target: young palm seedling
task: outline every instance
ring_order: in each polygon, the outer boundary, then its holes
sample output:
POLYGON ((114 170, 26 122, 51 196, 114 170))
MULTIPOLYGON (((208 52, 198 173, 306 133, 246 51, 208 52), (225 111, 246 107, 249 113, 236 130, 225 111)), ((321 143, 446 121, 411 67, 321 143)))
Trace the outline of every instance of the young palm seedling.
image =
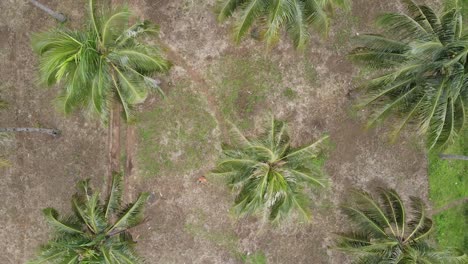
POLYGON ((46 220, 55 232, 54 238, 41 248, 39 256, 36 260, 29 262, 30 264, 49 263, 98 263, 117 264, 121 263, 136 264, 142 262, 133 249, 134 243, 130 234, 129 230, 142 222, 144 205, 149 197, 149 193, 142 193, 134 203, 127 205, 122 205, 122 178, 121 174, 114 174, 111 193, 104 204, 99 200, 99 193, 93 191, 89 184, 89 179, 78 183, 78 193, 73 196, 72 203, 74 214, 67 217, 60 217, 55 209, 49 208, 43 210, 46 220))
POLYGON ((351 227, 351 231, 344 233, 340 233, 337 243, 337 248, 342 251, 353 256, 355 263, 395 263, 408 264, 429 263, 434 264, 467 263, 468 259, 462 252, 455 250, 440 251, 431 246, 428 239, 431 232, 434 228, 433 223, 426 211, 424 203, 418 198, 410 197, 410 208, 406 207, 400 196, 393 190, 379 189, 378 196, 374 197, 368 193, 361 191, 355 191, 352 201, 342 206, 343 211, 348 217, 351 227))
POLYGON ((322 187, 326 185, 320 166, 316 161, 324 141, 329 136, 324 136, 312 144, 301 148, 295 148, 291 146, 285 123, 272 119, 271 126, 266 134, 258 139, 247 139, 236 127, 232 129, 231 143, 235 144, 231 147, 225 146, 220 160, 212 174, 228 177, 229 185, 236 193, 234 212, 240 216, 260 213, 266 219, 276 221, 288 216, 291 211, 295 210, 307 219, 310 215, 309 200, 304 189, 313 186, 322 187))

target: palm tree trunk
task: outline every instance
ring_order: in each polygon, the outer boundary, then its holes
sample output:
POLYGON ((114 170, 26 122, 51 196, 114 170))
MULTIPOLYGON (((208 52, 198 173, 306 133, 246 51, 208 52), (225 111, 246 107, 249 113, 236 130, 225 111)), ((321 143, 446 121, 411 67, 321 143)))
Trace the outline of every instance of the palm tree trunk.
POLYGON ((67 18, 62 14, 54 11, 42 4, 35 0, 29 0, 30 4, 31 3, 51 16, 57 20, 62 23, 66 22, 67 18))
POLYGON ((443 154, 439 154, 439 156, 441 159, 452 160, 464 160, 468 161, 468 156, 458 155, 443 154))
POLYGON ((125 173, 126 177, 131 175, 134 163, 134 156, 136 141, 136 135, 135 126, 131 124, 127 124, 126 133, 126 155, 127 159, 126 160, 125 173))
MULTIPOLYGON (((126 126, 126 159, 125 170, 124 183, 127 189, 130 189, 131 189, 129 185, 129 178, 131 177, 134 164, 134 157, 137 138, 136 140, 136 129, 135 125, 127 123, 126 126)), ((132 200, 133 199, 132 194, 133 193, 129 190, 125 193, 128 195, 127 199, 132 200)))
POLYGON ((60 134, 60 130, 54 129, 35 128, 23 128, 19 127, 21 128, 0 128, 0 132, 28 132, 43 133, 51 135, 55 137, 59 136, 60 134))
POLYGON ((109 184, 111 183, 112 175, 115 173, 120 173, 120 153, 121 149, 120 144, 120 137, 121 115, 120 117, 121 111, 121 106, 119 102, 114 102, 110 116, 108 139, 109 151, 109 171, 108 169, 109 177, 109 184))

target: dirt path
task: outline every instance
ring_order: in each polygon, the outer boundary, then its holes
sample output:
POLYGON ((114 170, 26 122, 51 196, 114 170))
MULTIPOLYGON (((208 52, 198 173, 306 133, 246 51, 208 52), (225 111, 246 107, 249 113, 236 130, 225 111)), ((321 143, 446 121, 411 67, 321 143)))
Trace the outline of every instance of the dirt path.
MULTIPOLYGON (((206 80, 202 76, 202 74, 189 65, 185 59, 175 51, 175 49, 166 43, 162 43, 163 48, 169 61, 174 65, 180 67, 185 70, 191 81, 197 84, 198 90, 206 99, 208 102, 209 111, 214 114, 218 126, 221 132, 221 138, 225 135, 227 135, 227 129, 225 125, 225 121, 218 108, 218 104, 214 95, 210 92, 209 85, 206 80)), ((137 149, 136 147, 138 142, 136 129, 135 125, 127 124, 125 136, 126 148, 125 180, 125 184, 129 191, 129 198, 136 195, 131 183, 129 179, 132 175, 132 171, 135 164, 135 160, 137 149)), ((111 148, 111 165, 116 157, 111 148)))
MULTIPOLYGON (((160 40, 160 44, 161 44, 169 61, 174 65, 180 67, 186 71, 190 80, 198 85, 199 89, 198 91, 205 97, 208 102, 209 109, 214 115, 222 135, 227 135, 226 132, 225 121, 219 110, 215 96, 211 93, 209 88, 210 86, 201 73, 193 68, 176 50, 176 48, 160 40)), ((137 149, 136 146, 138 141, 137 137, 136 126, 127 124, 125 136, 126 148, 126 162, 125 166, 126 184, 131 191, 130 183, 127 178, 131 177, 132 172, 135 162, 135 158, 137 149)), ((111 168, 115 162, 116 157, 112 147, 111 148, 110 153, 111 168)), ((122 4, 120 0, 111 0, 111 5, 117 5, 122 4)), ((134 10, 138 15, 142 10, 134 10)), ((134 9, 139 4, 135 4, 134 9)), ((114 147, 115 150, 117 147, 114 147)))
POLYGON ((209 85, 206 81, 202 76, 202 74, 189 65, 187 61, 180 55, 175 51, 175 49, 166 43, 163 43, 163 46, 169 59, 173 64, 178 66, 184 69, 187 73, 192 81, 199 84, 199 91, 204 95, 208 102, 209 110, 213 113, 222 132, 222 135, 226 135, 225 121, 219 110, 217 101, 214 95, 209 91, 209 85))
MULTIPOLYGON (((209 85, 206 80, 202 76, 202 74, 189 65, 185 59, 175 51, 175 49, 166 43, 161 42, 163 49, 166 53, 167 59, 174 65, 180 67, 185 70, 191 80, 192 81, 197 84, 200 89, 198 91, 207 99, 210 112, 212 112, 217 122, 218 126, 221 131, 221 137, 227 134, 224 118, 219 111, 217 106, 218 104, 214 95, 210 92, 209 85)), ((128 195, 134 196, 135 194, 128 179, 132 176, 132 172, 135 162, 135 158, 137 149, 136 147, 138 142, 136 128, 134 125, 127 124, 127 128, 125 136, 126 144, 126 163, 125 165, 126 185, 130 191, 128 195)))

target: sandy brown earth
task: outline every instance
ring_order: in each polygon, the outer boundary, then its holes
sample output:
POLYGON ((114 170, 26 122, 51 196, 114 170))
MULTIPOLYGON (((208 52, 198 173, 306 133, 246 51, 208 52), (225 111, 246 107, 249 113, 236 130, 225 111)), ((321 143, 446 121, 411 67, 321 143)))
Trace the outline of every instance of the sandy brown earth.
MULTIPOLYGON (((128 3, 138 14, 161 25, 161 39, 175 54, 174 67, 168 76, 162 77, 163 89, 170 94, 176 87, 201 98, 198 113, 215 124, 206 134, 209 152, 200 152, 202 163, 194 169, 162 169, 161 174, 154 177, 141 177, 142 167, 137 164, 128 186, 133 197, 140 191, 152 191, 156 198, 149 206, 147 214, 151 219, 135 231, 139 251, 151 263, 242 263, 239 255, 263 252, 270 263, 348 263, 343 255, 328 248, 332 245, 332 232, 340 230, 346 223, 336 208, 351 187, 373 188, 382 185, 397 189, 406 196, 417 195, 427 200, 427 167, 425 156, 417 140, 404 133, 400 142, 390 145, 383 129, 363 131, 362 113, 355 113, 350 110, 353 100, 358 95, 356 76, 358 72, 344 57, 351 46, 347 42, 350 36, 372 30, 373 17, 384 10, 395 10, 402 7, 385 0, 355 0, 352 13, 355 18, 338 13, 329 38, 325 41, 313 36, 310 46, 303 53, 294 51, 289 41, 283 41, 268 54, 261 43, 248 39, 239 45, 233 44, 229 34, 229 24, 219 25, 213 13, 214 0, 135 0, 128 3), (252 135, 270 113, 289 121, 295 144, 307 143, 324 133, 330 133, 334 146, 331 150, 325 167, 331 183, 328 191, 312 195, 314 216, 310 224, 299 224, 292 220, 279 227, 264 226, 255 217, 237 220, 229 214, 232 197, 220 180, 209 178, 208 185, 196 184, 196 178, 206 175, 213 166, 220 148, 223 116, 219 112, 223 102, 217 96, 217 84, 222 75, 214 75, 209 69, 228 58, 253 58, 268 58, 282 72, 280 81, 274 76, 268 79, 271 89, 264 100, 248 114, 240 113, 232 119, 249 119, 254 124, 249 131, 252 135), (317 80, 311 84, 301 63, 315 64, 317 80), (292 101, 281 96, 283 87, 293 87, 298 95, 292 101), (175 85, 184 82, 183 88, 175 85)), ((62 211, 69 211, 69 200, 77 180, 90 176, 97 187, 102 184, 107 166, 107 130, 94 119, 77 114, 66 118, 53 107, 52 100, 59 88, 46 90, 37 83, 37 60, 30 48, 30 34, 55 26, 54 21, 24 1, 0 1, 0 97, 10 103, 8 110, 0 112, 0 127, 34 126, 62 129, 62 136, 56 139, 43 135, 19 135, 2 140, 1 153, 11 161, 12 166, 0 171, 3 179, 0 183, 0 220, 3 224, 0 234, 0 246, 3 250, 4 263, 22 263, 31 258, 39 245, 47 240, 48 230, 39 210, 50 205, 62 211)), ((84 0, 42 1, 68 15, 73 25, 78 25, 84 12, 84 0)), ((157 98, 150 98, 140 111, 148 111, 165 102, 157 98)), ((239 104, 245 103, 242 95, 239 104)), ((180 149, 182 157, 186 149, 180 149)))

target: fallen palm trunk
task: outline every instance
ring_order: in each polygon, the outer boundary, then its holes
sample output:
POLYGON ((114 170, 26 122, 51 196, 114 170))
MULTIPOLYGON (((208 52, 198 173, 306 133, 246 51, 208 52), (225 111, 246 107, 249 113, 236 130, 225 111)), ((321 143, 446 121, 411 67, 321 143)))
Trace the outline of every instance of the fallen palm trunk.
POLYGON ((51 16, 57 20, 62 23, 66 22, 67 18, 62 14, 54 11, 42 4, 37 1, 33 0, 29 0, 30 4, 31 3, 51 16))
POLYGON ((439 156, 441 159, 452 160, 467 160, 468 162, 468 156, 458 155, 443 154, 439 154, 439 156))
POLYGON ((43 133, 48 134, 52 136, 56 137, 60 135, 60 130, 54 129, 35 128, 23 128, 19 127, 21 128, 0 128, 0 133, 3 132, 26 132, 43 133))

